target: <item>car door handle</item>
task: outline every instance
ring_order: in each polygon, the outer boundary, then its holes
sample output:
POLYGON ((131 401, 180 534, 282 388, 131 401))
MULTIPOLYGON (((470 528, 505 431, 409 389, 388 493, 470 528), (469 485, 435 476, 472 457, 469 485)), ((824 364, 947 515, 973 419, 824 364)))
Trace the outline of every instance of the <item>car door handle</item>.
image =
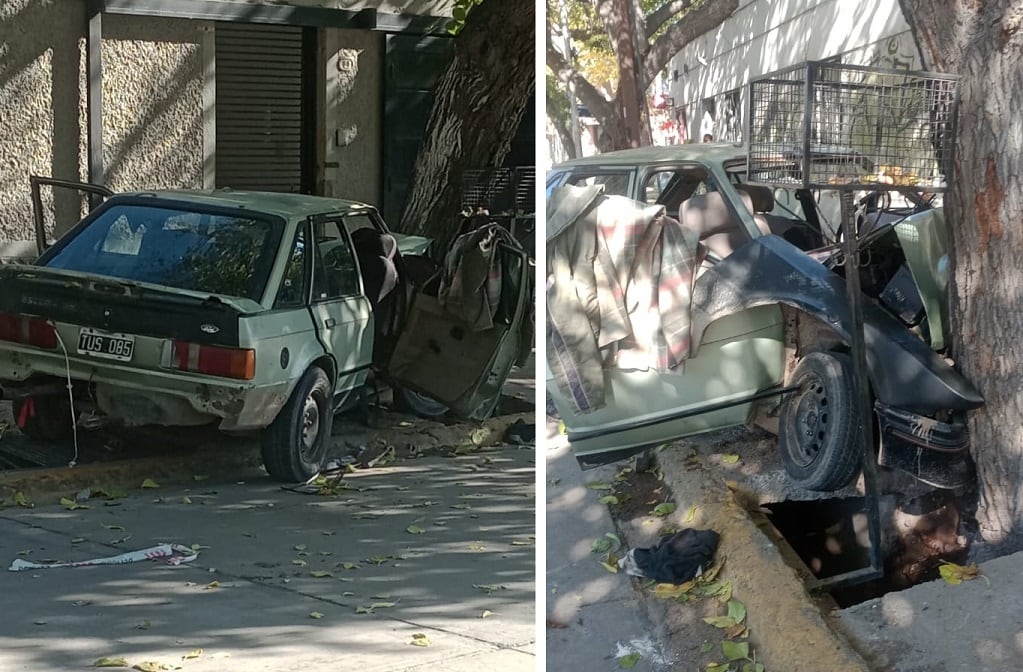
POLYGON ((325 328, 330 329, 336 326, 336 320, 333 318, 327 318, 324 323, 325 327, 325 328))

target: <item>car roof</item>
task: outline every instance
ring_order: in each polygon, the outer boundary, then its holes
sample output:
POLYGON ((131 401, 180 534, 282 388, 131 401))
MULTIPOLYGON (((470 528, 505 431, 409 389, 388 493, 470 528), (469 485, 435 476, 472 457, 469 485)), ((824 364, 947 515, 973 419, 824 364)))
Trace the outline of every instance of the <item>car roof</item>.
POLYGON ((715 163, 747 158, 747 149, 743 144, 725 143, 688 143, 665 146, 653 146, 622 150, 571 160, 552 166, 556 169, 589 166, 627 166, 642 165, 683 160, 697 160, 702 162, 715 163))
POLYGON ((173 201, 180 201, 212 206, 238 208, 242 208, 262 213, 277 215, 285 218, 302 217, 324 213, 360 209, 372 209, 372 206, 356 201, 303 194, 249 191, 237 191, 229 189, 215 190, 160 190, 119 194, 119 196, 142 197, 151 197, 173 201))

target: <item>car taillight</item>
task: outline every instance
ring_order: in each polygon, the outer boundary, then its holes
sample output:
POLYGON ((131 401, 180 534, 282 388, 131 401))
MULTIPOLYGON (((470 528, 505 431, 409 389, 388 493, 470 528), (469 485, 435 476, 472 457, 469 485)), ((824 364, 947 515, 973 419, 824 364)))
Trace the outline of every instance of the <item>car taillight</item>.
POLYGON ((255 352, 251 349, 239 349, 205 345, 175 340, 173 352, 173 365, 182 370, 211 375, 246 380, 253 380, 255 372, 255 352))
POLYGON ((41 318, 12 314, 0 313, 0 340, 36 346, 42 348, 55 349, 58 344, 56 332, 52 324, 41 318))

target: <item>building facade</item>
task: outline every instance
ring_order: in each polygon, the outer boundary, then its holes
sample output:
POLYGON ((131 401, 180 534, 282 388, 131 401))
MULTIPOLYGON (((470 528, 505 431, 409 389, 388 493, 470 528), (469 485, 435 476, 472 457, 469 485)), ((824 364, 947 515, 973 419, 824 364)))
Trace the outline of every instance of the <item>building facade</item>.
MULTIPOLYGON (((116 191, 227 187, 338 195, 375 204, 396 223, 430 106, 432 86, 451 58, 452 41, 445 31, 452 0, 291 0, 287 3, 234 0, 5 0, 0 11, 0 259, 34 250, 29 174, 97 183, 116 191)), ((58 228, 80 214, 85 204, 67 194, 42 194, 58 228)))
POLYGON ((921 57, 896 0, 792 0, 784 2, 769 2, 765 0, 742 0, 736 12, 716 29, 695 40, 673 58, 664 74, 661 85, 671 100, 675 121, 683 141, 701 141, 707 133, 717 140, 741 142, 745 128, 748 102, 746 85, 751 78, 808 60, 837 60, 844 64, 911 70, 921 70, 921 57))

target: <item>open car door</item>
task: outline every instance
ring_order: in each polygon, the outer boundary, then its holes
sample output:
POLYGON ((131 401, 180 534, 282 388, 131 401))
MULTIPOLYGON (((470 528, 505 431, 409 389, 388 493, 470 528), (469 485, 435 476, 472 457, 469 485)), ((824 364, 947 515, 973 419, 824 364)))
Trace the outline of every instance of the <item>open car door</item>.
POLYGON ((37 255, 40 255, 58 239, 78 223, 83 217, 114 193, 108 189, 94 184, 37 176, 30 176, 37 255), (42 187, 50 187, 50 197, 44 201, 42 187))
POLYGON ((530 344, 529 313, 531 290, 531 266, 527 255, 507 231, 498 225, 491 224, 464 235, 456 241, 440 274, 413 296, 406 321, 386 370, 392 381, 444 404, 456 415, 479 420, 488 416, 498 403, 503 385, 512 368, 530 344))

